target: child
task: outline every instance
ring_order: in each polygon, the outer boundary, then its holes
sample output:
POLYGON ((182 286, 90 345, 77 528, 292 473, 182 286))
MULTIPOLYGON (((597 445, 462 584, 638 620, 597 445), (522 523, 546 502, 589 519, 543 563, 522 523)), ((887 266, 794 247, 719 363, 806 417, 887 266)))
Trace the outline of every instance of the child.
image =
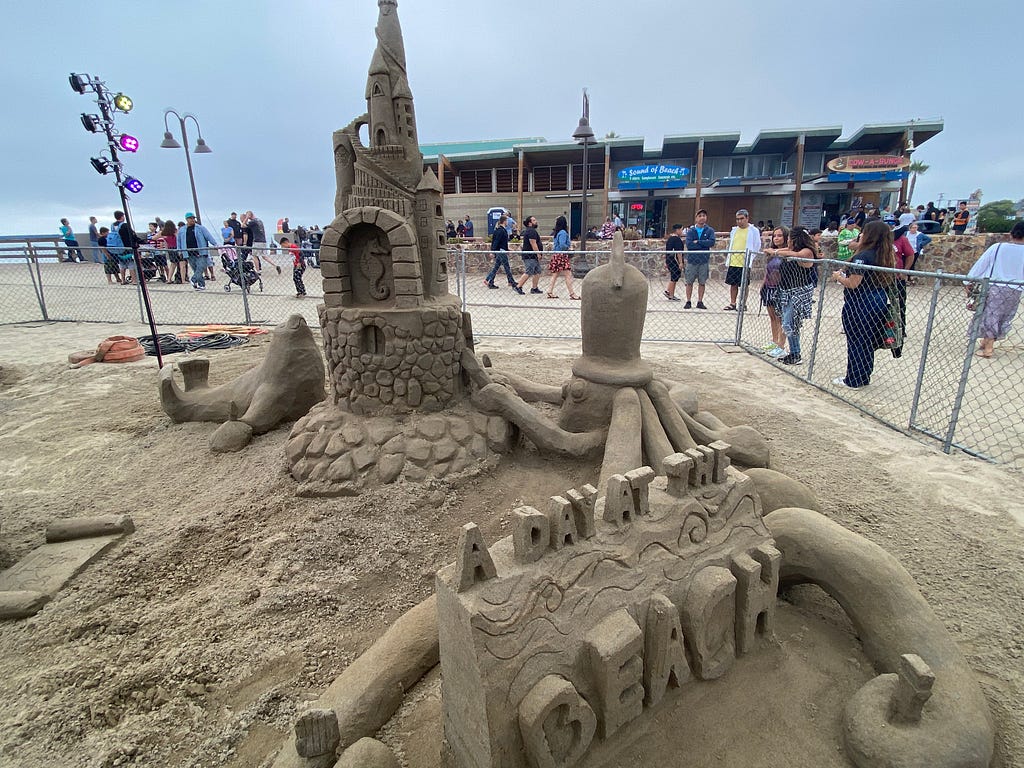
POLYGON ((98 246, 103 256, 104 271, 106 275, 108 284, 114 284, 114 278, 119 285, 122 281, 117 257, 113 255, 106 249, 107 243, 107 236, 109 232, 109 228, 102 226, 99 230, 98 246))
POLYGON ((295 298, 303 298, 307 295, 302 276, 305 270, 305 263, 300 248, 289 240, 289 238, 281 238, 281 246, 291 253, 293 261, 293 281, 297 292, 295 298))

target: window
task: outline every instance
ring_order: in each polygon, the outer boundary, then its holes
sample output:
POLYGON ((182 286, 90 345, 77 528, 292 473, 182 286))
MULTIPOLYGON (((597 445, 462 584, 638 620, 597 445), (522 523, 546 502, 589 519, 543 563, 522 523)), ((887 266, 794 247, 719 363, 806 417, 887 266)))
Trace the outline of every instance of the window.
MULTIPOLYGON (((588 190, 600 189, 604 189, 604 163, 588 163, 589 168, 588 179, 588 190)), ((577 190, 582 188, 582 180, 583 176, 581 163, 572 165, 572 189, 577 190)))
POLYGON ((492 174, 491 169, 482 169, 478 170, 462 171, 459 174, 461 189, 461 193, 492 193, 492 174))
POLYGON ((518 168, 498 168, 496 171, 496 191, 500 193, 518 192, 518 168))
POLYGON ((803 174, 804 178, 816 176, 820 175, 823 171, 824 167, 824 153, 805 153, 804 158, 804 163, 803 174))
POLYGON ((447 169, 443 176, 443 190, 444 194, 456 194, 456 173, 450 169, 447 169))
POLYGON ((708 182, 728 176, 732 175, 731 170, 732 158, 726 157, 717 157, 709 158, 705 157, 702 169, 702 180, 708 182))
POLYGON ((568 191, 568 167, 564 165, 556 166, 538 167, 533 170, 534 182, 533 191, 537 192, 558 191, 568 191))

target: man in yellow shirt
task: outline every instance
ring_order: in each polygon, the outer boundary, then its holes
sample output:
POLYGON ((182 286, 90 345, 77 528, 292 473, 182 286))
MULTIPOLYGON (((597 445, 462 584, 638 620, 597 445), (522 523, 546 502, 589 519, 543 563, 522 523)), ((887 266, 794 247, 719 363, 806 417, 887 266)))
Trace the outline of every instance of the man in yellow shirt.
POLYGON ((742 283, 744 271, 750 266, 746 254, 760 252, 761 248, 760 233, 756 227, 750 226, 750 215, 746 209, 740 209, 736 214, 736 225, 731 229, 730 237, 728 263, 725 281, 730 287, 730 303, 723 309, 733 311, 737 310, 737 301, 739 288, 742 283))

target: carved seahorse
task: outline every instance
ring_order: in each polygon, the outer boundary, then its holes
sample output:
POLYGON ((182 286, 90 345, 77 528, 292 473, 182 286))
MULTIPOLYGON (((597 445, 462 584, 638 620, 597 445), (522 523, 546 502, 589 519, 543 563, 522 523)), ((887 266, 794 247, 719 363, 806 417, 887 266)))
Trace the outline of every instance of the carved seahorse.
POLYGON ((389 249, 377 240, 366 243, 360 262, 360 268, 369 283, 369 291, 371 296, 380 301, 386 300, 390 295, 390 289, 384 279, 386 272, 384 258, 389 255, 389 249))

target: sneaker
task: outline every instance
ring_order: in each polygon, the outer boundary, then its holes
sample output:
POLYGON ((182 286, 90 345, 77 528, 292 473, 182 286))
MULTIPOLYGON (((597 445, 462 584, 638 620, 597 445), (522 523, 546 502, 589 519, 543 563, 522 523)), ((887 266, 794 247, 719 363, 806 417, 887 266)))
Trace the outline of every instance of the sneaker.
POLYGON ((705 304, 701 301, 698 301, 696 305, 696 309, 706 310, 707 308, 705 304))
POLYGON ((775 342, 770 342, 767 344, 763 345, 761 349, 766 352, 769 352, 779 347, 775 342))
POLYGON ((497 289, 499 287, 492 283, 485 283, 488 289, 497 289))
POLYGON ((533 294, 540 294, 544 293, 544 291, 538 288, 531 288, 530 293, 533 294))
POLYGON ((663 294, 666 298, 670 299, 673 297, 672 296, 666 289, 665 291, 664 289, 663 294))
MULTIPOLYGON (((519 295, 525 295, 525 291, 520 287, 518 285, 514 287, 514 289, 519 295)), ((531 290, 532 294, 533 290, 531 290)))
POLYGON ((182 284, 182 280, 181 275, 176 275, 173 280, 174 285, 175 284, 182 284))
POLYGON ((781 358, 786 355, 785 350, 780 347, 776 347, 767 353, 771 357, 777 359, 781 358))
POLYGON ((832 384, 841 387, 851 389, 862 389, 864 385, 860 387, 855 387, 847 384, 844 377, 832 379, 832 384))
MULTIPOLYGON (((684 305, 683 309, 691 309, 692 307, 691 301, 686 301, 684 305)), ((679 300, 677 297, 675 300, 679 300)))
POLYGON ((802 360, 800 356, 791 354, 788 354, 781 358, 781 362, 786 365, 802 365, 802 360))

